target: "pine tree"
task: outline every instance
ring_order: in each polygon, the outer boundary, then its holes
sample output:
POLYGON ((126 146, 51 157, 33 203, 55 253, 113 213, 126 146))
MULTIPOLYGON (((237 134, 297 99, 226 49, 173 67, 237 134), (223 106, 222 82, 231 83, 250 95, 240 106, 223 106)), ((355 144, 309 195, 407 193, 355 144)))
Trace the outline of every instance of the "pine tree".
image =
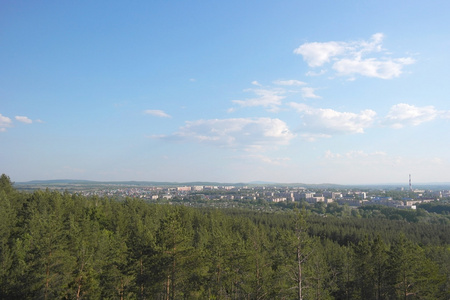
POLYGON ((162 219, 161 218, 160 226, 156 234, 157 246, 159 249, 159 260, 162 267, 162 273, 164 285, 164 289, 162 293, 167 300, 183 297, 183 291, 187 287, 185 287, 188 269, 186 267, 190 255, 192 251, 192 246, 188 244, 191 237, 186 229, 182 224, 181 212, 177 207, 177 210, 170 212, 162 219))
POLYGON ((386 299, 387 295, 387 284, 388 286, 387 277, 388 249, 387 247, 379 235, 378 235, 373 242, 371 246, 371 250, 372 256, 371 263, 373 271, 373 279, 375 296, 375 300, 386 299))
POLYGON ((28 226, 29 230, 29 241, 31 245, 30 251, 27 255, 27 263, 30 266, 28 275, 31 282, 31 290, 37 298, 48 299, 53 299, 63 297, 67 290, 72 277, 70 273, 74 261, 68 251, 67 235, 64 231, 62 201, 61 196, 58 192, 38 191, 32 195, 34 205, 28 226))
POLYGON ((371 244, 367 236, 354 247, 355 259, 356 282, 359 295, 359 299, 365 300, 366 299, 374 299, 374 284, 373 286, 374 271, 371 263, 372 259, 371 244))
POLYGON ((283 292, 288 294, 286 296, 296 299, 301 300, 305 299, 305 293, 308 287, 306 284, 308 280, 305 267, 310 257, 316 249, 315 248, 314 242, 308 234, 308 225, 306 219, 306 212, 304 209, 300 212, 296 210, 291 217, 290 229, 283 238, 285 241, 284 249, 286 260, 283 267, 287 272, 287 279, 289 283, 283 292), (295 291, 295 293, 291 293, 290 291, 295 291))
POLYGON ((9 293, 8 281, 10 276, 10 269, 13 265, 13 254, 11 246, 12 246, 12 235, 14 228, 16 225, 16 212, 13 208, 10 202, 10 198, 3 189, 0 189, 0 298, 2 298, 9 293))
POLYGON ((13 183, 11 182, 10 177, 4 174, 3 173, 0 177, 0 191, 4 191, 7 195, 13 192, 14 192, 13 183))

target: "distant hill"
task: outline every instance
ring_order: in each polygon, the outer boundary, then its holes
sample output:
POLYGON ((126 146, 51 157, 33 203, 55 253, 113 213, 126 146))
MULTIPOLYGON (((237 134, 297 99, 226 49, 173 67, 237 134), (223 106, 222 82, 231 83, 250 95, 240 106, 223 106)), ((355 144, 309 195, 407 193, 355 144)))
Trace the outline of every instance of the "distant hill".
POLYGON ((212 182, 205 181, 185 182, 170 182, 148 181, 97 181, 83 180, 61 179, 57 179, 55 180, 35 180, 24 182, 16 182, 15 185, 87 185, 115 185, 138 186, 180 186, 184 185, 189 186, 273 186, 300 187, 298 186, 307 187, 345 187, 342 185, 332 184, 328 183, 316 184, 292 183, 281 183, 262 181, 258 181, 234 183, 212 182))
MULTIPOLYGON (((254 187, 260 186, 273 187, 291 187, 289 188, 300 187, 315 189, 386 189, 388 190, 400 188, 409 188, 405 183, 394 184, 378 184, 356 185, 343 185, 328 183, 315 184, 295 183, 279 183, 263 181, 254 181, 246 183, 226 183, 202 181, 188 182, 169 182, 147 181, 98 181, 82 180, 58 179, 56 180, 36 180, 25 182, 16 182, 15 186, 20 189, 52 188, 81 187, 92 188, 102 186, 159 186, 164 187, 187 186, 232 186, 241 187, 245 186, 254 187)), ((450 189, 450 183, 446 182, 441 183, 437 182, 433 183, 416 183, 413 187, 414 189, 437 190, 446 190, 450 189)))
POLYGON ((51 184, 86 184, 95 183, 95 181, 83 180, 73 180, 59 179, 57 180, 36 180, 25 182, 16 182, 15 184, 22 185, 26 185, 30 184, 32 185, 51 184))
POLYGON ((206 186, 227 186, 231 185, 236 186, 242 186, 247 184, 241 183, 229 183, 207 182, 168 182, 146 181, 99 181, 79 180, 60 179, 56 180, 36 180, 25 182, 16 182, 15 185, 20 186, 57 186, 72 185, 95 186, 100 186, 104 185, 115 186, 184 186, 182 185, 191 186, 195 186, 199 185, 206 186))

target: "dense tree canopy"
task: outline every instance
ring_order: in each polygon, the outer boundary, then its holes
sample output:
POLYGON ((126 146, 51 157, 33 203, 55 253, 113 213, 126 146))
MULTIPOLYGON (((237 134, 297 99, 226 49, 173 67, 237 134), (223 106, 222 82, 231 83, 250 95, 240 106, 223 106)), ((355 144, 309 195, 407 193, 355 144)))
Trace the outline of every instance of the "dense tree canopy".
POLYGON ((130 198, 120 201, 107 198, 89 197, 46 190, 24 193, 16 191, 8 177, 2 174, 0 184, 0 299, 450 299, 450 229, 448 225, 395 219, 353 216, 342 217, 332 216, 325 217, 310 210, 294 210, 270 213, 239 209, 189 208, 181 205, 153 204, 130 198))

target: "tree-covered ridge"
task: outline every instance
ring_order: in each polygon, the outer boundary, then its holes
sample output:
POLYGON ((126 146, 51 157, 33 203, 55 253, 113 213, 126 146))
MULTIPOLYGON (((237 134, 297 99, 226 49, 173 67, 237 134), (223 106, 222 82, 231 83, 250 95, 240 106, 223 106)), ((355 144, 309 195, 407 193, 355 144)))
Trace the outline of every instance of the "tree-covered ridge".
POLYGON ((109 198, 89 197, 46 190, 24 193, 16 191, 6 175, 1 175, 0 183, 0 299, 450 299, 450 229, 448 225, 409 222, 386 218, 336 217, 325 217, 304 209, 267 213, 241 209, 190 208, 179 205, 152 204, 129 198, 122 202, 109 198))

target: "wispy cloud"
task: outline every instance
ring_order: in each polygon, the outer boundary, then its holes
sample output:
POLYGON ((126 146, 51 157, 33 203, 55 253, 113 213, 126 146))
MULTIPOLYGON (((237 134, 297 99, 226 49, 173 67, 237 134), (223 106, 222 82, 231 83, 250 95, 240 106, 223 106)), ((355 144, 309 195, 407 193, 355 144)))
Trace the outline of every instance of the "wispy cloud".
POLYGON ((316 88, 311 87, 307 87, 305 82, 294 79, 287 80, 276 80, 272 82, 274 86, 264 86, 257 81, 253 81, 252 84, 261 88, 253 88, 245 89, 244 92, 253 93, 256 97, 249 98, 242 100, 232 100, 232 103, 238 105, 228 109, 229 113, 236 111, 237 107, 262 107, 271 112, 278 112, 283 104, 283 100, 292 94, 296 94, 300 93, 304 99, 317 99, 322 98, 315 94, 316 88))
POLYGON ((306 85, 306 83, 298 80, 277 80, 273 82, 275 85, 290 86, 301 86, 306 85))
POLYGON ((216 146, 252 151, 262 151, 282 145, 287 145, 291 139, 295 136, 289 129, 286 123, 278 119, 266 118, 233 118, 229 119, 217 119, 189 121, 175 133, 171 135, 157 137, 162 139, 186 141, 210 144, 216 146))
MULTIPOLYGON (((357 75, 386 79, 391 79, 402 75, 404 65, 414 64, 415 60, 411 57, 391 58, 388 54, 382 47, 382 43, 384 36, 382 33, 373 34, 369 41, 355 41, 347 42, 337 41, 304 43, 293 51, 296 54, 302 55, 308 66, 313 68, 322 67, 329 63, 338 76, 347 76, 353 79, 357 75), (376 54, 381 52, 381 56, 376 54)), ((308 74, 321 74, 308 72, 308 74)), ((320 72, 325 72, 323 68, 320 72)))
POLYGON ((302 95, 302 97, 306 99, 306 98, 315 99, 320 99, 321 97, 315 94, 315 90, 317 89, 310 87, 304 87, 301 89, 302 95))
POLYGON ((345 134, 364 133, 365 129, 377 126, 388 126, 394 128, 402 128, 408 126, 415 126, 440 118, 450 118, 450 111, 437 110, 434 106, 429 106, 419 107, 403 103, 392 106, 387 115, 382 118, 377 118, 377 113, 373 110, 369 109, 363 110, 358 113, 350 112, 342 112, 327 108, 315 108, 303 103, 290 102, 288 105, 300 113, 302 125, 300 136, 304 139, 310 141, 314 141, 321 138, 329 138, 337 134, 345 134))
POLYGON ((172 117, 163 111, 161 110, 145 110, 144 113, 148 115, 156 116, 157 117, 170 118, 172 117))
POLYGON ((352 150, 345 153, 344 154, 334 153, 329 150, 327 150, 323 156, 327 159, 338 159, 342 158, 353 159, 361 158, 374 157, 384 157, 388 154, 382 151, 377 151, 369 153, 366 152, 361 150, 352 150))
POLYGON ((1 113, 0 116, 0 132, 5 132, 7 128, 12 126, 12 121, 9 117, 3 116, 1 113))
MULTIPOLYGON (((1 113, 0 116, 0 132, 6 132, 7 128, 13 127, 13 121, 11 118, 4 116, 1 113)), ((38 119, 34 121, 31 119, 25 116, 15 116, 14 119, 16 121, 27 124, 31 124, 34 122, 41 123, 45 123, 39 119, 38 119)))
POLYGON ((364 133, 364 130, 372 126, 375 120, 376 112, 370 109, 364 110, 358 113, 346 112, 340 112, 332 109, 316 108, 300 103, 291 102, 289 105, 302 115, 301 116, 305 133, 304 137, 311 140, 315 137, 328 137, 335 134, 343 134, 364 133))
POLYGON ((242 100, 232 100, 232 102, 242 107, 254 107, 261 106, 272 112, 276 112, 279 110, 279 106, 282 104, 282 100, 286 97, 284 95, 286 90, 282 89, 274 88, 276 89, 248 89, 244 91, 248 92, 252 92, 258 97, 242 100))
POLYGON ((31 124, 33 121, 27 117, 25 116, 15 116, 15 119, 20 122, 28 124, 31 124))
POLYGON ((308 76, 312 77, 319 76, 323 75, 323 74, 327 73, 327 70, 323 69, 319 71, 312 71, 312 70, 307 72, 305 75, 308 76))
POLYGON ((313 133, 309 132, 307 133, 301 133, 300 135, 302 139, 307 141, 309 142, 313 142, 319 139, 330 138, 332 137, 332 135, 323 133, 313 133))
POLYGON ((353 76, 357 74, 369 77, 375 77, 383 79, 389 79, 400 76, 402 72, 404 65, 412 64, 415 61, 411 58, 392 59, 384 60, 378 60, 374 58, 365 59, 357 58, 352 59, 342 59, 333 64, 333 69, 337 71, 339 75, 349 76, 353 76))
POLYGON ((403 103, 393 105, 387 115, 383 120, 382 124, 390 126, 394 128, 402 128, 406 126, 416 126, 422 123, 434 120, 435 119, 440 116, 445 117, 449 112, 439 111, 432 106, 428 106, 420 107, 403 103))

